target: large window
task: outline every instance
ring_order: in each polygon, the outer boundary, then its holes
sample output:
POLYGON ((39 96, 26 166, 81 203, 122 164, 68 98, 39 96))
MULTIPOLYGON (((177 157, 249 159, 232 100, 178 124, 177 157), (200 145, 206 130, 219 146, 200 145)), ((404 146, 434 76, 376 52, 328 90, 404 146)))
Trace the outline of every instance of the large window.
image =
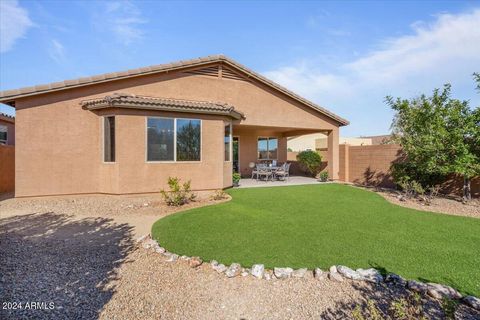
POLYGON ((200 161, 201 155, 201 121, 196 119, 183 119, 163 118, 149 117, 147 120, 147 161, 200 161))
POLYGON ((8 129, 7 126, 1 125, 0 126, 0 144, 6 144, 7 142, 8 133, 8 129))
POLYGON ((174 119, 158 118, 147 118, 147 161, 174 161, 174 119))
POLYGON ((277 159, 278 141, 278 139, 274 137, 261 137, 257 139, 258 159, 261 160, 270 160, 277 159))
POLYGON ((104 162, 115 162, 115 117, 113 116, 106 116, 108 117, 104 117, 104 145, 103 143, 104 149, 104 162))
POLYGON ((200 161, 201 153, 201 120, 185 119, 176 119, 177 123, 176 138, 176 144, 177 148, 176 161, 200 161))
POLYGON ((231 123, 225 123, 224 136, 224 160, 226 161, 230 161, 231 149, 231 145, 232 135, 231 137, 232 132, 231 127, 231 123))

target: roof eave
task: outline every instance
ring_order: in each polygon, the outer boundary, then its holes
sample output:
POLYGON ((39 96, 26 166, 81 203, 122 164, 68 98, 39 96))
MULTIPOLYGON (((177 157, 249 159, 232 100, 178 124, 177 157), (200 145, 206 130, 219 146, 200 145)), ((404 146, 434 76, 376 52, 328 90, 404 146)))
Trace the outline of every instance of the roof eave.
POLYGON ((211 110, 190 108, 180 107, 152 106, 147 105, 127 104, 123 104, 97 103, 92 105, 84 105, 81 107, 85 110, 91 110, 89 111, 98 110, 109 108, 119 108, 132 109, 143 110, 164 111, 173 112, 190 113, 199 114, 220 115, 229 116, 237 120, 244 119, 244 115, 234 110, 211 110))

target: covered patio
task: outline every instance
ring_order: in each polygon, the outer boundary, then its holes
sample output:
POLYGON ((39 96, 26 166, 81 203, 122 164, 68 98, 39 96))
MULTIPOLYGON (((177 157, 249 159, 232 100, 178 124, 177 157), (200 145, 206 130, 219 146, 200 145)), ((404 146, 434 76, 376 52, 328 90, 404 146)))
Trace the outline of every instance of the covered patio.
MULTIPOLYGON (((287 162, 287 137, 297 136, 314 133, 322 133, 328 136, 328 151, 326 160, 328 164, 327 168, 330 180, 338 180, 339 165, 338 150, 338 144, 339 134, 338 127, 322 128, 316 129, 297 127, 285 127, 263 126, 237 124, 233 124, 233 170, 241 174, 242 178, 249 178, 252 176, 252 171, 255 165, 259 163, 278 163, 279 165, 287 162)), ((291 176, 289 184, 305 184, 317 182, 312 178, 296 176, 296 177, 291 176)), ((286 185, 288 181, 270 181, 267 185, 286 185)), ((258 184, 256 182, 247 182, 247 186, 253 186, 258 184)), ((265 185, 265 181, 259 181, 258 185, 265 185)), ((246 179, 242 179, 242 181, 249 181, 246 179)))

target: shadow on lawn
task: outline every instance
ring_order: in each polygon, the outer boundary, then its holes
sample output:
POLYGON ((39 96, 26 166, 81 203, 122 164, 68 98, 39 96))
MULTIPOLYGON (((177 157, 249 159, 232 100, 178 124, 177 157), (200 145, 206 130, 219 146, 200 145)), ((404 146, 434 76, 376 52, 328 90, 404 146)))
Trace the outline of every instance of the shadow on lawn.
POLYGON ((32 318, 49 319, 56 318, 73 319, 98 318, 99 312, 112 296, 116 288, 111 282, 117 278, 117 268, 126 261, 127 254, 133 250, 132 227, 126 224, 115 224, 111 219, 97 218, 73 219, 67 215, 50 213, 16 216, 0 220, 0 294, 3 302, 14 302, 23 304, 16 310, 0 310, 0 318, 32 318), (32 302, 40 303, 41 310, 31 310, 32 302), (30 309, 26 309, 28 302, 30 309))

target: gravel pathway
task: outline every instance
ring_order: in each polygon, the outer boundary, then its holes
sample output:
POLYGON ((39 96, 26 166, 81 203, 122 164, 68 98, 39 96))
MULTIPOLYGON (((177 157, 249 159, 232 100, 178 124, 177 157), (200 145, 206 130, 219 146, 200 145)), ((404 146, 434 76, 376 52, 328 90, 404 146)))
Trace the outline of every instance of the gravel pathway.
MULTIPOLYGON (((251 277, 229 279, 213 270, 207 263, 193 270, 185 261, 167 262, 164 256, 143 248, 135 242, 135 230, 149 229, 151 220, 176 211, 155 203, 155 198, 149 197, 83 197, 71 198, 13 199, 0 201, 0 296, 2 304, 0 319, 239 319, 350 319, 355 305, 365 306, 368 299, 382 306, 394 299, 406 294, 404 289, 388 287, 346 280, 340 283, 329 280, 317 281, 309 273, 307 278, 282 280, 258 280, 251 277), (10 303, 7 308, 3 308, 6 302, 10 303)), ((444 317, 438 301, 427 299, 424 307, 430 319, 438 319, 444 317)), ((456 314, 458 319, 475 319, 480 317, 479 313, 462 305, 456 314)), ((213 203, 207 195, 194 206, 213 203)))

